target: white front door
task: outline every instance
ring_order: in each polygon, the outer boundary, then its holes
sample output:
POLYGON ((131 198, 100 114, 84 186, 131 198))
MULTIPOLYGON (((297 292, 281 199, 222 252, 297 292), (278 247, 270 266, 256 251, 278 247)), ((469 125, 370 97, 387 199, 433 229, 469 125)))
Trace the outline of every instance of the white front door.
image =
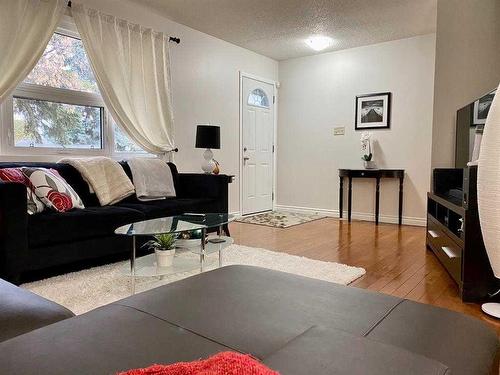
POLYGON ((241 100, 242 112, 242 215, 271 210, 273 206, 273 164, 274 130, 274 85, 246 77, 242 77, 242 96, 241 100))

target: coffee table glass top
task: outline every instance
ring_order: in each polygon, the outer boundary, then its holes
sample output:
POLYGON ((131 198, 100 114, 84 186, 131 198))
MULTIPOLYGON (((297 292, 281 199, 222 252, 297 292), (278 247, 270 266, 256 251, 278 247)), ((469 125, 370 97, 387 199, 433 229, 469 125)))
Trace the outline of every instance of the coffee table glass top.
POLYGON ((126 235, 130 236, 151 235, 173 233, 213 228, 227 224, 235 219, 235 216, 227 213, 208 213, 204 214, 185 214, 148 220, 137 222, 119 227, 115 230, 115 234, 126 235))

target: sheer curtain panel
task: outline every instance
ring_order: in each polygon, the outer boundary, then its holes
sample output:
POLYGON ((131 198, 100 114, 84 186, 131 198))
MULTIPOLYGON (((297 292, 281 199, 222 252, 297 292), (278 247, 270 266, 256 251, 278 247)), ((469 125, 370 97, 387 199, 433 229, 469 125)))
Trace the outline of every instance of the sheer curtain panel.
POLYGON ((0 0, 0 102, 2 102, 32 70, 42 55, 59 22, 60 18, 66 7, 66 1, 60 0, 0 0))
POLYGON ((168 35, 117 18, 86 7, 82 4, 73 1, 71 11, 81 37, 105 104, 112 115, 127 135, 147 152, 159 155, 164 155, 174 150, 172 102, 171 96, 168 35))

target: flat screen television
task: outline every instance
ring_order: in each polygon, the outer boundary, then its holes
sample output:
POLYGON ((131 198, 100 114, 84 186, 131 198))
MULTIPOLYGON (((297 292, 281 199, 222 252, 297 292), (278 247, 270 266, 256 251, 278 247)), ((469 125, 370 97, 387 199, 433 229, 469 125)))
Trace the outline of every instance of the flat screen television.
POLYGON ((473 155, 474 145, 476 137, 481 135, 496 90, 496 88, 480 98, 462 108, 457 111, 456 122, 456 134, 455 157, 455 168, 465 168, 468 162, 472 161, 473 155))

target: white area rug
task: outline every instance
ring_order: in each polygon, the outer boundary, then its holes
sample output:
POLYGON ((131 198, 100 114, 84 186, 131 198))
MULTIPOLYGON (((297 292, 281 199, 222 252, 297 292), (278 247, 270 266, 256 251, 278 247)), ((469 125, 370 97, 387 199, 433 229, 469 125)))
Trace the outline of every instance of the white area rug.
MULTIPOLYGON (((81 314, 98 307, 126 297, 131 294, 131 288, 130 277, 123 274, 123 269, 129 262, 125 261, 54 277, 21 285, 25 288, 37 294, 54 301, 70 309, 76 314, 81 314)), ((232 245, 223 251, 223 265, 252 265, 291 273, 340 284, 347 285, 365 274, 365 269, 332 262, 327 262, 291 255, 285 253, 237 245, 232 245)), ((195 270, 166 277, 161 280, 157 278, 136 278, 136 293, 143 291, 197 274, 199 270, 195 270)), ((215 268, 217 264, 218 254, 212 254, 208 256, 208 263, 207 269, 215 268)), ((198 257, 194 254, 188 253, 181 256, 198 257)))

